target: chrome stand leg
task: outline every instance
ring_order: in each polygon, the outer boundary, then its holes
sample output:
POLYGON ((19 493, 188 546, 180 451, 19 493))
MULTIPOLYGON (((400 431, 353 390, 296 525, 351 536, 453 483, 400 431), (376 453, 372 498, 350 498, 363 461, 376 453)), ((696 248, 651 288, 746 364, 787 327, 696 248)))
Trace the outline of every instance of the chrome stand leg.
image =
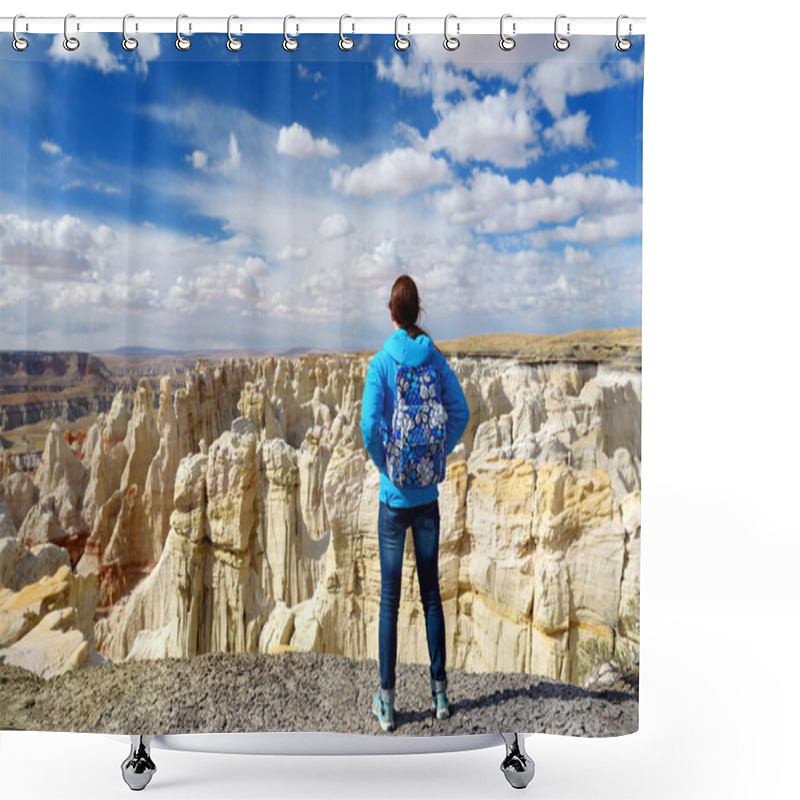
POLYGON ((528 785, 534 776, 535 766, 533 761, 525 751, 524 744, 524 739, 519 733, 501 733, 506 747, 506 756, 500 767, 510 785, 515 788, 522 789, 528 785))
POLYGON ((144 789, 149 783, 157 768, 150 756, 150 746, 153 735, 131 735, 131 749, 129 755, 121 765, 123 779, 132 790, 137 791, 144 789))

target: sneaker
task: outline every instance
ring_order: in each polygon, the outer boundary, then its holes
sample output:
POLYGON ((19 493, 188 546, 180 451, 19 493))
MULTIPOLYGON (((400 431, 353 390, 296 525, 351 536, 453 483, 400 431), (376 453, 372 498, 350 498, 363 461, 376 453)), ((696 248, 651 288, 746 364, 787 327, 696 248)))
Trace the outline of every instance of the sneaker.
POLYGON ((432 709, 435 715, 438 720, 443 720, 450 717, 450 708, 447 696, 446 691, 442 689, 438 692, 432 693, 432 709))
POLYGON ((381 693, 379 689, 373 698, 372 711, 373 715, 377 718, 383 731, 388 732, 395 730, 393 703, 381 700, 381 693))

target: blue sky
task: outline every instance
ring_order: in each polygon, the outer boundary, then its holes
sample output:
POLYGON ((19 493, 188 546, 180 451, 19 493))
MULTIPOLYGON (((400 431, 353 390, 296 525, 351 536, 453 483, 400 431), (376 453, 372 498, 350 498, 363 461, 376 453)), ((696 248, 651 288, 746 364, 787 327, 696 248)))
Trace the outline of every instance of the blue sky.
POLYGON ((225 35, 195 35, 189 51, 177 51, 172 34, 142 34, 137 52, 123 51, 117 35, 84 34, 78 51, 64 51, 60 36, 34 36, 26 53, 15 53, 7 35, 0 36, 0 340, 2 348, 103 350, 121 346, 270 349, 303 346, 336 349, 375 349, 392 330, 386 305, 393 280, 406 271, 417 280, 426 314, 422 322, 436 339, 497 332, 547 333, 641 325, 641 114, 644 37, 636 37, 628 54, 616 51, 613 37, 574 37, 568 51, 556 52, 550 36, 519 37, 514 51, 501 52, 495 36, 465 37, 459 50, 448 54, 438 36, 416 36, 405 53, 396 52, 392 36, 358 36, 353 51, 340 52, 335 36, 305 35, 296 53, 285 53, 276 35, 250 35, 237 55, 224 48, 225 35))

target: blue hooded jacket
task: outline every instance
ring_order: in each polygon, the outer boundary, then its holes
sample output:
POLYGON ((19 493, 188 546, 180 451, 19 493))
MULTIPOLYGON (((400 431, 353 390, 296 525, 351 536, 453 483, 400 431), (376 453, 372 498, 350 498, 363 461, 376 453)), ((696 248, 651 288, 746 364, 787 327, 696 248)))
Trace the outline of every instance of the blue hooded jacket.
POLYGON ((415 367, 429 363, 437 369, 440 377, 441 396, 447 417, 446 424, 445 454, 450 455, 463 434, 469 419, 469 410, 463 391, 453 370, 428 336, 422 335, 412 339, 404 329, 397 329, 385 342, 383 347, 370 361, 362 400, 361 429, 365 446, 372 460, 380 471, 380 501, 394 507, 413 507, 429 503, 438 498, 437 484, 421 488, 396 487, 389 478, 385 463, 385 451, 395 405, 396 374, 398 363, 415 367))

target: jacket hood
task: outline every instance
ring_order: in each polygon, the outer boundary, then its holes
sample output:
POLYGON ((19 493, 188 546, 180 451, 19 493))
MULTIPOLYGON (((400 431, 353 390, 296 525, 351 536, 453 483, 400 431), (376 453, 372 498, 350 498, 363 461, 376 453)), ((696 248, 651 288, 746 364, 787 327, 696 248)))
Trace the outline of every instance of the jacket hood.
POLYGON ((415 367, 420 366, 428 361, 435 350, 433 343, 427 335, 419 335, 416 339, 412 339, 404 329, 398 329, 384 342, 384 348, 395 360, 404 365, 415 367))

